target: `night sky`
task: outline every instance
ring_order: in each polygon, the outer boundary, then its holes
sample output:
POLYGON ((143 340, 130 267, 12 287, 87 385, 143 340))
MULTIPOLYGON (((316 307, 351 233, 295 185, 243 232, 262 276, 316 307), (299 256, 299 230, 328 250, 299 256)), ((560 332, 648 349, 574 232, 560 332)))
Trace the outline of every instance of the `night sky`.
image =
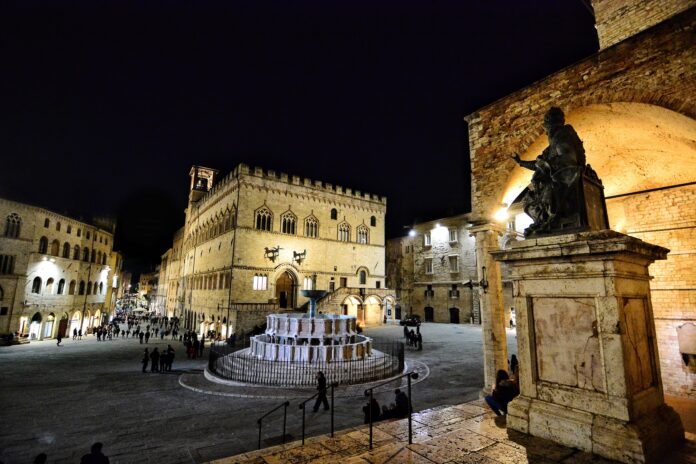
POLYGON ((598 48, 594 20, 583 0, 509 1, 322 1, 126 2, 36 2, 23 0, 0 7, 0 196, 37 205, 78 217, 107 214, 118 218, 116 248, 126 253, 128 267, 137 272, 156 262, 171 244, 172 233, 183 224, 190 165, 197 164, 217 168, 225 174, 240 162, 388 196, 387 238, 404 234, 403 226, 470 210, 467 130, 463 116, 595 52, 598 48))

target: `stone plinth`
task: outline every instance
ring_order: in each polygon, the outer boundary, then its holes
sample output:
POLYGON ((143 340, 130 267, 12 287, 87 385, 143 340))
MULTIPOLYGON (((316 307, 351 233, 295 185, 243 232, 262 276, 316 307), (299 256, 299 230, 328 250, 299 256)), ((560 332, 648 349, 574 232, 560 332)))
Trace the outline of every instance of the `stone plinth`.
POLYGON ((684 439, 684 431, 678 415, 664 403, 650 294, 648 266, 656 259, 665 259, 668 250, 619 233, 607 230, 526 240, 513 243, 510 249, 491 253, 495 259, 510 266, 517 315, 518 354, 520 365, 520 396, 510 403, 507 424, 509 428, 627 463, 659 462, 662 451, 672 448, 684 439))

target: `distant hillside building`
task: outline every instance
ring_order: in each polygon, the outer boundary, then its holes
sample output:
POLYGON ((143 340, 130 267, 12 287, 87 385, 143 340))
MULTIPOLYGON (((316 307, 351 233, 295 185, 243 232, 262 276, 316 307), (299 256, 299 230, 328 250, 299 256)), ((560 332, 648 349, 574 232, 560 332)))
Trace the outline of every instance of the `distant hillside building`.
POLYGON ((82 329, 83 333, 107 321, 111 308, 106 297, 117 271, 112 265, 114 225, 100 220, 101 226, 96 226, 41 208, 4 199, 0 199, 0 288, 0 334, 15 332, 33 339, 54 338, 59 332, 65 335, 75 329, 82 329))
POLYGON ((386 210, 386 198, 342 187, 241 164, 219 182, 217 170, 198 166, 192 167, 189 200, 184 227, 176 233, 171 251, 166 253, 167 315, 183 317, 185 327, 205 332, 213 330, 221 337, 232 331, 246 331, 263 322, 269 312, 303 309, 308 300, 300 294, 300 290, 315 287, 331 292, 319 304, 318 311, 356 315, 363 324, 381 323, 385 317, 394 319, 394 293, 385 289, 385 260, 384 221, 386 210))

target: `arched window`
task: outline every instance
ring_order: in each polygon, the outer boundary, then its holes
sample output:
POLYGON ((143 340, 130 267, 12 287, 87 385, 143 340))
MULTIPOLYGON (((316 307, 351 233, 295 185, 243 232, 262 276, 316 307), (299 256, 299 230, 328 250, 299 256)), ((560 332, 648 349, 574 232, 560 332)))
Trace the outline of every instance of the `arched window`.
POLYGON ((281 232, 285 234, 289 234, 294 235, 296 234, 296 226, 297 218, 292 212, 288 211, 281 216, 281 232))
POLYGON ((366 279, 367 275, 366 271, 362 270, 359 273, 359 282, 361 285, 365 285, 366 283, 366 279))
POLYGON ((99 294, 103 294, 103 282, 100 282, 99 285, 99 294))
POLYGON ((66 242, 65 244, 64 242, 62 256, 64 258, 70 258, 70 254, 71 248, 70 244, 66 242))
POLYGON ((102 265, 106 265, 106 254, 105 252, 102 256, 102 260, 101 263, 102 265))
POLYGON ((37 277, 34 278, 32 285, 32 293, 37 294, 39 294, 41 291, 42 282, 41 278, 37 276, 37 277))
POLYGON ((74 280, 72 280, 69 285, 69 295, 74 295, 75 293, 76 281, 74 280))
POLYGON ((84 281, 80 281, 79 288, 79 292, 78 290, 79 295, 84 295, 85 291, 85 283, 84 281))
POLYGON ((45 218, 44 225, 45 228, 48 228, 50 226, 50 222, 49 218, 45 218))
POLYGON ((79 245, 75 245, 74 247, 73 258, 75 260, 79 260, 80 258, 80 249, 79 245))
POLYGON ((58 240, 56 239, 52 241, 51 246, 51 255, 55 256, 59 256, 60 246, 60 244, 58 240))
POLYGON ((98 284, 95 280, 93 287, 93 294, 96 295, 98 290, 98 284))
POLYGON ((57 294, 60 295, 64 294, 65 290, 65 279, 60 279, 57 289, 57 294))
POLYGON ((336 208, 332 208, 330 214, 331 219, 333 220, 337 220, 338 212, 336 208))
POLYGON ((363 225, 361 225, 356 228, 357 239, 357 243, 364 244, 370 243, 369 242, 369 232, 367 227, 363 225))
POLYGON ((41 237, 39 244, 38 252, 42 254, 46 254, 48 249, 48 239, 45 237, 41 237))
POLYGON ((83 247, 83 261, 88 262, 89 260, 89 250, 86 246, 84 249, 83 247))
POLYGON ((319 223, 316 217, 310 216, 305 219, 304 224, 304 234, 308 237, 317 238, 318 236, 319 223))
POLYGON ((67 233, 70 234, 71 234, 72 230, 72 228, 70 224, 68 224, 67 227, 67 233))
POLYGON ((91 262, 94 263, 95 263, 96 259, 96 251, 93 249, 91 253, 91 262))
POLYGON ((56 231, 60 231, 61 229, 61 223, 58 221, 56 224, 56 231))
POLYGON ((370 226, 372 227, 376 227, 376 218, 375 216, 371 216, 370 221, 370 226))
POLYGON ((77 231, 77 237, 80 237, 81 235, 81 229, 78 228, 77 231))
POLYGON ((54 280, 53 278, 49 278, 47 281, 45 291, 46 289, 46 294, 50 295, 53 294, 53 290, 54 280))
POLYGON ((86 239, 89 240, 90 238, 90 231, 86 231, 86 239))
POLYGON ((87 295, 90 295, 92 292, 92 283, 91 281, 87 283, 87 292, 86 290, 87 295))
POLYGON ((97 264, 101 263, 101 251, 98 251, 97 254, 96 258, 96 262, 97 264))
POLYGON ((272 214, 270 210, 264 206, 256 211, 256 229, 259 230, 272 231, 272 214))
POLYGON ((339 241, 348 242, 350 241, 350 237, 351 229, 349 224, 345 222, 342 222, 338 227, 338 239, 339 241))
POLYGON ((12 213, 8 215, 6 221, 5 236, 11 238, 18 238, 20 234, 21 224, 21 217, 16 213, 12 213))

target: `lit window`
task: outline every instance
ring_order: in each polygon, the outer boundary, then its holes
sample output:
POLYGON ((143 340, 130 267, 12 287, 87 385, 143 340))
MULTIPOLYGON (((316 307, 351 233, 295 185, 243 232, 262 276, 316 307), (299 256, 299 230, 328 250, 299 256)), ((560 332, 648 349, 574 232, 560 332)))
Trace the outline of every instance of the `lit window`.
POLYGON ((253 283, 253 290, 266 290, 267 288, 267 281, 268 279, 266 275, 259 274, 255 275, 254 274, 253 283))
POLYGON ((425 273, 428 274, 432 274, 433 272, 433 262, 432 258, 425 258, 424 263, 425 269, 425 273))
POLYGON ((63 279, 61 279, 58 284, 57 293, 59 295, 61 295, 65 293, 65 280, 63 279))
POLYGON ((290 212, 285 212, 281 217, 281 232, 285 234, 295 235, 296 231, 296 225, 297 219, 295 215, 290 212))
POLYGON ((272 213, 267 207, 263 207, 256 211, 256 230, 272 231, 272 213))
POLYGON ((424 234, 424 246, 431 246, 431 234, 428 232, 424 234))
POLYGON ((39 294, 41 290, 42 282, 41 278, 39 277, 35 277, 32 283, 32 293, 39 294))
POLYGON ((449 241, 452 242, 457 242, 458 240, 458 233, 457 229, 449 229, 449 241))
POLYGON ((310 216, 305 219, 304 224, 304 232, 305 236, 314 238, 318 238, 318 233, 319 223, 315 216, 310 216))
POLYGON ((313 290, 313 281, 311 277, 305 277, 304 280, 303 285, 303 289, 306 290, 313 290))
POLYGON ((339 241, 348 242, 350 241, 350 226, 348 223, 344 222, 338 225, 338 239, 339 241))
POLYGON ((367 227, 363 225, 361 225, 356 228, 357 238, 357 243, 363 244, 367 244, 369 241, 369 235, 367 227))
POLYGON ((458 256, 450 256, 449 259, 450 272, 459 272, 458 260, 458 256))

